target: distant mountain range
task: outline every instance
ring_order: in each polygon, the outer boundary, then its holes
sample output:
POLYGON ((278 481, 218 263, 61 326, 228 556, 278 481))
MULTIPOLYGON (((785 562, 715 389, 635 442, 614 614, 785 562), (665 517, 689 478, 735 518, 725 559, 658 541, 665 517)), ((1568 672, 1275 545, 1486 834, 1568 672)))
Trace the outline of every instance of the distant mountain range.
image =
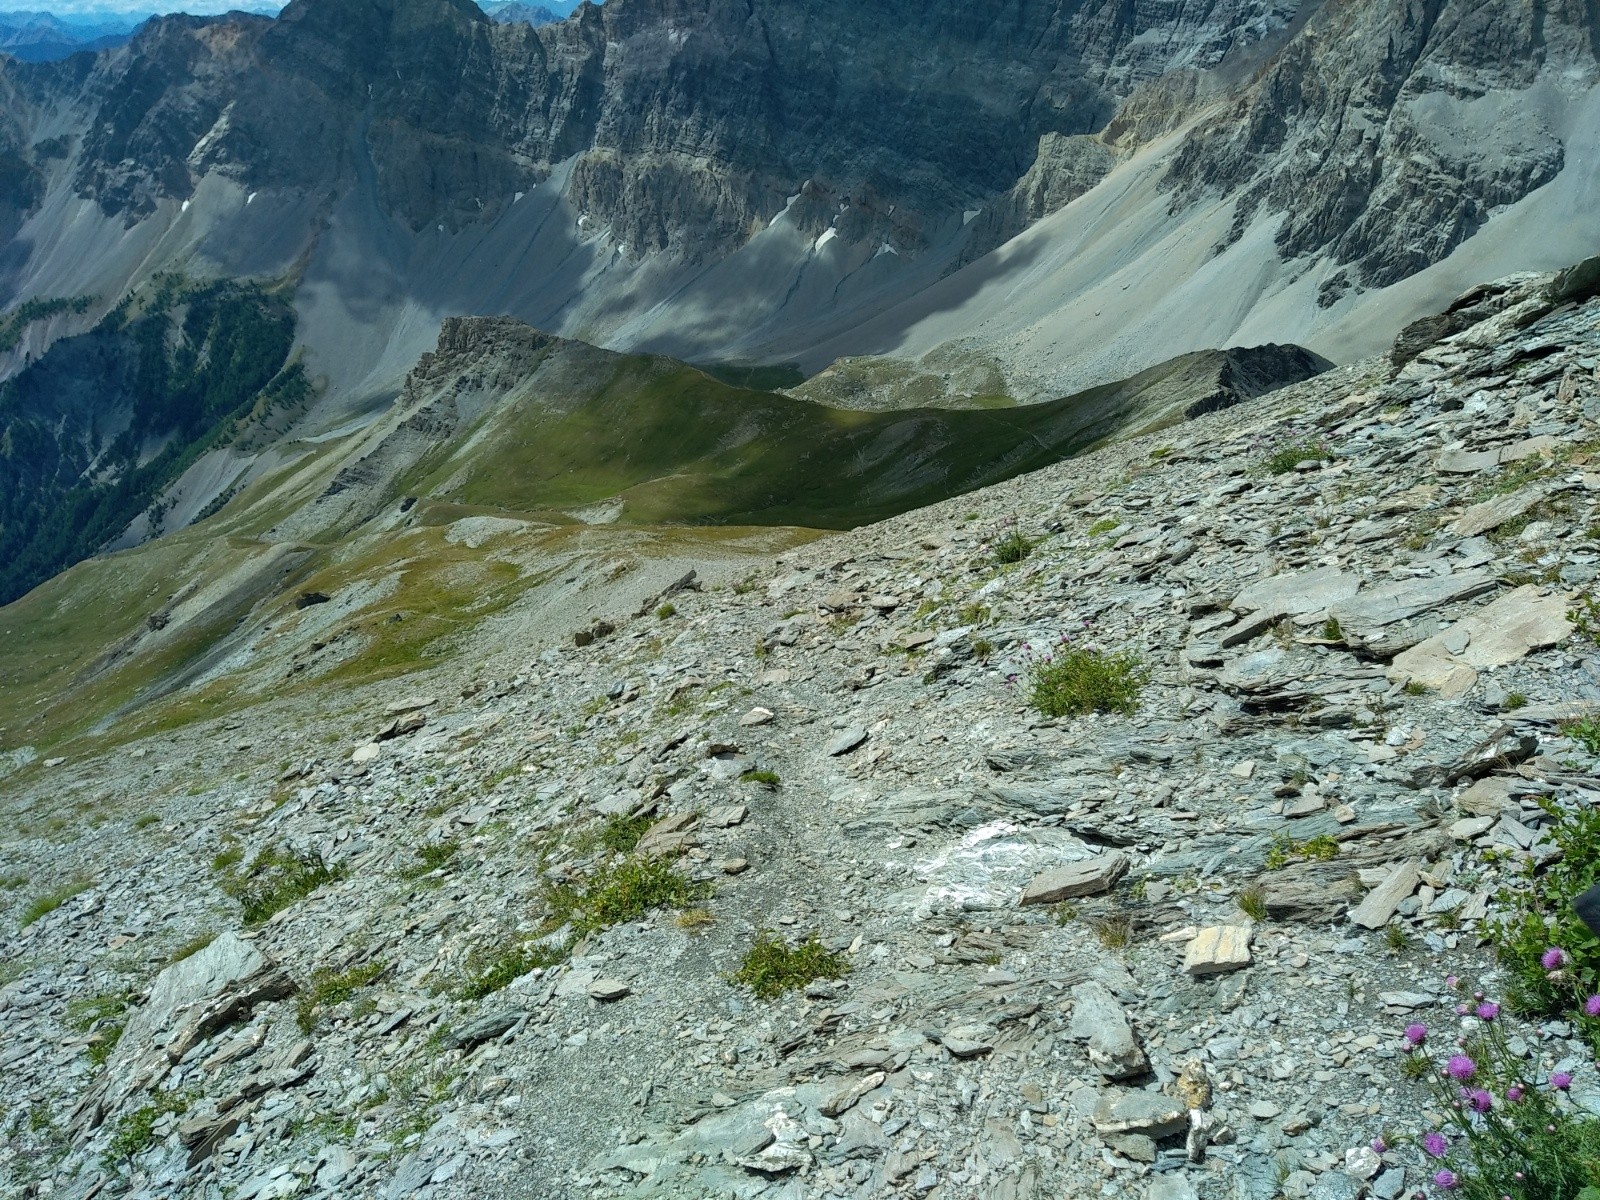
POLYGON ((0 12, 0 52, 25 62, 46 62, 59 60, 81 51, 93 51, 123 45, 148 14, 141 14, 122 19, 111 17, 80 20, 59 17, 47 12, 0 12))

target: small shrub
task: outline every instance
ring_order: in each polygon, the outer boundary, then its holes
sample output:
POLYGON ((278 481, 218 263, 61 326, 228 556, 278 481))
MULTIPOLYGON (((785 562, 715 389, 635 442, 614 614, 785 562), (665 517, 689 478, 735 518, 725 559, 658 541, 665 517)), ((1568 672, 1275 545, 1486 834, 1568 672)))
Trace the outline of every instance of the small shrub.
POLYGON ((1323 640, 1337 643, 1341 643, 1345 640, 1340 622, 1335 618, 1331 617, 1325 621, 1322 631, 1323 640))
POLYGON ((1133 920, 1128 916, 1121 914, 1089 918, 1085 922, 1093 931, 1104 948, 1114 950, 1124 949, 1132 944, 1134 932, 1133 920))
POLYGON ((1241 912, 1258 922, 1264 922, 1268 916, 1264 889, 1259 885, 1254 885, 1240 892, 1236 898, 1236 904, 1241 912))
POLYGON ((1320 440, 1301 440, 1275 446, 1259 468, 1262 473, 1273 476, 1279 476, 1292 472, 1303 462, 1324 460, 1331 457, 1331 451, 1327 444, 1320 440))
POLYGON ((700 932, 714 923, 714 916, 710 911, 704 908, 692 908, 680 912, 675 918, 675 924, 680 928, 691 933, 700 932))
POLYGON ((638 918, 655 909, 684 909, 711 895, 710 885, 689 880, 664 859, 629 858, 601 868, 582 887, 570 883, 548 887, 546 897, 555 927, 570 922, 577 938, 638 918))
MULTIPOLYGON (((1544 831, 1561 852, 1561 857, 1537 873, 1530 861, 1498 890, 1495 899, 1496 916, 1484 927, 1498 959, 1511 976, 1513 996, 1521 1009, 1549 1014, 1560 1013, 1580 999, 1600 991, 1600 945, 1575 914, 1570 900, 1600 881, 1600 811, 1584 808, 1564 808, 1547 798, 1540 802, 1553 819, 1544 831)), ((1600 1050, 1600 1020, 1585 1022, 1582 1031, 1600 1050)))
POLYGON ((1579 744, 1591 755, 1600 755, 1600 716, 1587 716, 1560 723, 1560 729, 1563 734, 1579 744))
POLYGON ((327 883, 343 879, 347 873, 343 866, 331 867, 314 851, 295 853, 276 848, 270 848, 259 853, 246 870, 223 880, 222 889, 240 902, 243 922, 249 926, 259 925, 327 883))
POLYGON ((1508 694, 1506 698, 1504 706, 1507 711, 1514 711, 1526 707, 1528 703, 1527 697, 1523 694, 1519 692, 1515 692, 1508 694))
POLYGON ((107 1147, 105 1158, 107 1165, 114 1167, 130 1160, 136 1155, 149 1148, 154 1143, 154 1127, 165 1114, 181 1115, 187 1112, 192 1101, 188 1095, 174 1091, 159 1091, 153 1094, 152 1102, 122 1117, 107 1147))
POLYGON ((828 951, 813 932, 797 945, 792 946, 779 937, 762 929, 731 980, 748 988, 760 999, 772 1000, 788 991, 804 988, 816 979, 842 979, 850 970, 849 964, 841 955, 828 951))
POLYGON ((1339 857, 1341 850, 1339 843, 1330 835, 1322 834, 1304 841, 1297 840, 1286 834, 1279 834, 1275 838, 1266 856, 1265 865, 1267 870, 1280 870, 1294 860, 1327 861, 1339 857))
POLYGON ((302 1032, 308 1034, 315 1029, 322 1011, 342 1003, 351 998, 358 990, 371 984, 388 969, 388 964, 381 962, 371 962, 337 973, 326 970, 317 972, 302 990, 297 1005, 297 1022, 302 1032))
POLYGON ((463 999, 478 1000, 501 990, 515 980, 537 968, 553 966, 565 961, 570 951, 571 942, 560 946, 551 946, 543 944, 518 944, 478 963, 457 993, 463 999))
POLYGON ((972 643, 973 655, 980 661, 987 661, 993 654, 995 650, 994 644, 988 638, 979 638, 972 643))
POLYGON ((1012 528, 995 541, 992 552, 994 560, 998 563, 1007 565, 1019 563, 1027 558, 1036 545, 1016 528, 1012 528))
POLYGON ((1447 1193, 1468 1200, 1596 1200, 1600 1191, 1600 1119, 1561 1097, 1572 1078, 1559 1070, 1544 1074, 1533 1060, 1514 1054, 1504 1033, 1498 1004, 1480 999, 1482 992, 1464 996, 1456 1012, 1472 1017, 1464 1038, 1452 1027, 1444 1050, 1432 1052, 1430 1031, 1419 1023, 1406 1027, 1402 1073, 1408 1078, 1428 1082, 1437 1102, 1428 1107, 1443 1115, 1443 1130, 1428 1130, 1417 1138, 1436 1195, 1447 1193))
POLYGON ((649 816, 642 815, 631 817, 620 815, 613 815, 608 817, 599 835, 599 843, 608 850, 620 854, 631 853, 653 822, 649 816))
POLYGON ((92 885, 89 881, 80 879, 72 881, 34 898, 24 909, 19 921, 19 930, 26 928, 38 920, 59 908, 69 900, 87 890, 92 885))
POLYGON ((132 823, 132 828, 137 831, 145 829, 160 822, 160 816, 153 812, 146 812, 137 816, 132 823))
POLYGON ((671 603, 663 603, 656 611, 656 617, 660 620, 664 621, 669 619, 677 614, 677 610, 675 605, 671 603))
POLYGON ((1141 659, 1131 652, 1106 652, 1089 648, 1072 647, 1063 643, 1052 653, 1031 663, 1027 669, 1028 704, 1044 716, 1055 717, 1096 713, 1115 713, 1130 715, 1137 711, 1140 692, 1150 676, 1141 659))
POLYGON ((958 611, 958 618, 961 625, 968 626, 980 625, 988 621, 991 615, 991 606, 974 602, 962 606, 958 611))
POLYGON ((776 772, 766 769, 753 769, 743 773, 740 777, 742 781, 756 783, 771 789, 777 788, 781 783, 781 778, 776 772))
POLYGON ((414 851, 416 862, 404 868, 400 873, 403 878, 420 878, 449 865, 454 860, 460 849, 459 839, 450 839, 442 842, 427 843, 417 846, 414 851))

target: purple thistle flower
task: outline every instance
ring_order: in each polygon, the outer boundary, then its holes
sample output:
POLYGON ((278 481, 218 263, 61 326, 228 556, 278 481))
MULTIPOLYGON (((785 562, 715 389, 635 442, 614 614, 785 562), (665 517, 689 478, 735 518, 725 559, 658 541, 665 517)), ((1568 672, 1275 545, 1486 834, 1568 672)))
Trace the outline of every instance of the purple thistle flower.
POLYGON ((1572 1082, 1572 1074, 1562 1071, 1558 1071, 1551 1074, 1549 1082, 1551 1087, 1556 1090, 1566 1090, 1572 1082))
POLYGON ((1584 1010, 1587 1015, 1593 1017, 1600 1017, 1600 994, 1593 994, 1586 999, 1584 1005, 1584 1010))
POLYGON ((1567 959, 1565 951, 1558 947, 1550 947, 1541 956, 1541 965, 1548 971, 1553 971, 1559 969, 1566 963, 1567 959))
POLYGON ((1381 1156, 1387 1152, 1389 1148, 1382 1136, 1378 1136, 1373 1139, 1370 1145, 1374 1153, 1381 1156))
POLYGON ((1493 1021, 1499 1014, 1500 1008, 1497 1003, 1486 1001, 1477 1005, 1476 1012, 1477 1017, 1486 1022, 1493 1021))
POLYGON ((1476 1073, 1477 1065, 1471 1057, 1463 1054, 1458 1054, 1450 1057, 1447 1062, 1445 1070, 1447 1075, 1451 1078, 1461 1082, 1468 1080, 1476 1073))
POLYGON ((1421 1024, 1414 1023, 1406 1027, 1404 1033, 1405 1040, 1412 1047, 1419 1046, 1425 1042, 1428 1034, 1427 1028, 1421 1024))
POLYGON ((1507 1088, 1506 1093, 1506 1099, 1511 1102, 1515 1103, 1521 1101, 1525 1095, 1524 1090, 1520 1084, 1515 1084, 1507 1088))
POLYGON ((1464 1016, 1468 1014, 1470 1010, 1470 1006, 1464 1002, 1457 1005, 1455 1010, 1458 1015, 1464 1016))
POLYGON ((1448 975, 1445 982, 1447 987, 1453 990, 1459 986, 1459 977, 1454 975, 1448 975))
POLYGON ((1448 1190, 1455 1188, 1458 1182, 1458 1178, 1455 1173, 1447 1169, 1440 1169, 1433 1177, 1434 1184, 1441 1189, 1448 1190))
POLYGON ((1471 1106, 1477 1113, 1487 1113, 1492 1107, 1492 1097, 1488 1091, 1481 1089, 1473 1089, 1468 1096, 1471 1106))
POLYGON ((1442 1158, 1447 1154, 1449 1146, 1448 1141, 1442 1133, 1434 1131, 1425 1135, 1422 1142, 1424 1151, 1433 1158, 1442 1158))

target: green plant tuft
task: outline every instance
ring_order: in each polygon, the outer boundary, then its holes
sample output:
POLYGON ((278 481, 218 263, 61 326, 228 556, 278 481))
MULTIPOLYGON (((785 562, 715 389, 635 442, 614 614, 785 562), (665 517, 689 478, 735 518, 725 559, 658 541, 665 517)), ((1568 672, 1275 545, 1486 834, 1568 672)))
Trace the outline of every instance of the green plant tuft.
POLYGON ((19 920, 19 930, 26 928, 41 918, 59 908, 69 900, 85 891, 92 885, 87 879, 76 879, 35 897, 25 908, 19 920))
POLYGON ((1052 654, 1031 664, 1027 672, 1028 705, 1047 717, 1109 713, 1132 715, 1137 709, 1141 690, 1151 676, 1138 656, 1130 652, 1105 652, 1093 649, 1060 647, 1052 654))
POLYGON ((277 848, 270 848, 258 854, 244 871, 226 874, 221 882, 223 891, 240 902, 244 923, 249 926, 260 925, 282 910, 297 902, 325 884, 345 878, 346 870, 343 866, 329 867, 318 852, 310 851, 296 853, 277 848))
POLYGON ((324 1011, 348 1000, 360 989, 369 985, 381 976, 389 967, 385 962, 372 962, 353 967, 341 973, 328 970, 317 971, 301 992, 297 1005, 297 1022, 302 1032, 308 1034, 312 1033, 324 1011))
POLYGON ((813 932, 793 947, 781 938, 761 929, 739 968, 731 977, 734 983, 745 986, 760 999, 772 1000, 790 990, 801 989, 817 979, 840 979, 849 973, 850 965, 841 955, 828 951, 813 932))
POLYGON ((752 769, 743 773, 740 777, 742 781, 760 784, 770 789, 778 787, 781 783, 781 778, 776 772, 766 769, 752 769))

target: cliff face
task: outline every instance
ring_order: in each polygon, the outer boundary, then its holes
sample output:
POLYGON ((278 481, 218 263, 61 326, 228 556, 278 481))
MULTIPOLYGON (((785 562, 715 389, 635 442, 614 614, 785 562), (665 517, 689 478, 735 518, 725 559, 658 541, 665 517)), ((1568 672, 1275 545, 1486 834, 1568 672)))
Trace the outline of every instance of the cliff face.
MULTIPOLYGON (((126 48, 51 65, 0 63, 0 233, 20 230, 0 262, 0 303, 38 294, 114 294, 199 247, 200 274, 269 274, 308 268, 329 318, 304 324, 320 369, 349 391, 392 388, 450 313, 509 313, 564 335, 695 358, 827 360, 924 344, 927 314, 959 307, 970 326, 1022 289, 977 296, 997 271, 1026 270, 1026 256, 976 262, 1089 192, 1101 195, 1050 244, 1085 266, 1047 284, 1057 309, 1099 286, 1122 292, 1107 263, 1136 261, 1169 236, 1187 245, 1249 248, 1224 272, 1244 299, 1224 323, 1030 390, 1042 396, 1125 376, 1185 350, 1290 340, 1333 354, 1370 352, 1373 337, 1488 274, 1537 268, 1524 243, 1421 287, 1380 319, 1352 316, 1365 290, 1387 288, 1443 261, 1498 213, 1558 179, 1581 191, 1596 144, 1597 16, 1583 0, 1342 0, 1022 0, 980 7, 951 0, 611 0, 549 25, 497 24, 467 0, 294 0, 279 17, 167 18, 149 23, 126 48), (87 199, 119 227, 151 222, 140 252, 103 232, 89 249, 71 204, 87 199), (1132 220, 1115 206, 1146 181, 1157 199, 1132 220), (194 233, 156 243, 192 199, 194 233), (1367 332, 1325 341, 1317 332, 1340 320, 1367 332), (965 282, 942 294, 932 288, 971 263, 965 282), (1112 243, 1101 260, 1062 248, 1112 243), (71 264, 116 261, 93 279, 71 264), (1309 275, 1306 298, 1276 295, 1309 275)), ((984 336, 1011 376, 1051 375, 1050 361, 1089 361, 1115 327, 1036 338, 1034 313, 984 336)), ((1202 266, 1183 252, 1153 264, 1152 296, 1174 295, 1202 266)), ((1564 260, 1591 250, 1594 219, 1578 208, 1551 254, 1564 260)))

